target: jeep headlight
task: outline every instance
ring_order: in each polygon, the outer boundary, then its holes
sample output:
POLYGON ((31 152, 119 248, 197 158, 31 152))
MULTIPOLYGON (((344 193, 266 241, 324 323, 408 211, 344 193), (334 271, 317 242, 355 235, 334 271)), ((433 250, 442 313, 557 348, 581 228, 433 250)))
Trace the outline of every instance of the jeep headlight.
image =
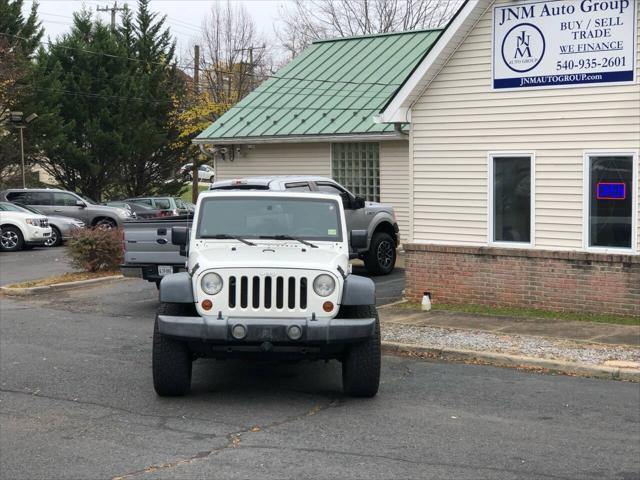
POLYGON ((223 286, 223 281, 221 277, 217 273, 211 272, 204 275, 201 280, 201 284, 202 290, 206 293, 210 295, 215 295, 220 292, 223 286))
POLYGON ((314 279, 313 286, 314 292, 318 295, 322 297, 326 297, 330 295, 334 292, 336 286, 335 281, 332 276, 326 274, 322 274, 314 279))

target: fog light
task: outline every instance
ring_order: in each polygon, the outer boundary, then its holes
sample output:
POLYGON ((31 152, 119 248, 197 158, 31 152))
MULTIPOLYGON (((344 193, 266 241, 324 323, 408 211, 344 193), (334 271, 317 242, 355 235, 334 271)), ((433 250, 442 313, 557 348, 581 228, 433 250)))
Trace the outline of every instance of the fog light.
POLYGON ((287 333, 288 337, 292 340, 294 341, 299 340, 302 336, 302 330, 299 326, 295 325, 293 325, 288 328, 287 333))
POLYGON ((237 340, 240 340, 246 337, 247 331, 245 326, 240 324, 236 324, 238 325, 233 326, 231 332, 232 336, 237 340))
POLYGON ((207 299, 202 301, 201 305, 204 310, 209 310, 211 309, 213 305, 211 300, 207 299))
POLYGON ((323 303, 323 310, 326 312, 330 312, 334 309, 334 305, 332 302, 328 301, 323 303))

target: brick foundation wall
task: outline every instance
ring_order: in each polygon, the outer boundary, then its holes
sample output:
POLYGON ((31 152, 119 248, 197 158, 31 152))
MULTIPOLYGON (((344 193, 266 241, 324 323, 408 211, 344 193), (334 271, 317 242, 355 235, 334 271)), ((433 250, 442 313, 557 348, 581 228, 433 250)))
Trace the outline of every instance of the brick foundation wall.
POLYGON ((412 301, 420 301, 424 291, 430 291, 433 303, 460 304, 472 304, 509 307, 539 308, 548 310, 602 313, 628 315, 640 315, 640 255, 618 255, 484 247, 467 247, 445 246, 412 243, 403 245, 406 253, 407 298, 412 301))

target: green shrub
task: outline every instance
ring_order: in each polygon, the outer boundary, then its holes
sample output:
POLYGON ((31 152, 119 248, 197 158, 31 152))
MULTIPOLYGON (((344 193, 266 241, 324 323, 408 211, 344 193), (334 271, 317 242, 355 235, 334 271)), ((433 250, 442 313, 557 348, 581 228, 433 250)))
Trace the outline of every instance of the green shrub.
POLYGON ((123 250, 121 237, 122 233, 122 229, 102 230, 97 228, 95 229, 89 229, 79 230, 74 233, 68 243, 68 251, 72 266, 90 272, 117 270, 123 259, 123 250))

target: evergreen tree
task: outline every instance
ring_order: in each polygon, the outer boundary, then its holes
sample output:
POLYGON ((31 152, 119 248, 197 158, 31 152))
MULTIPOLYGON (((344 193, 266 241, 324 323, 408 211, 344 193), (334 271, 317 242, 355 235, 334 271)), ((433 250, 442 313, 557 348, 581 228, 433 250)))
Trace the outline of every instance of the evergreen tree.
POLYGON ((11 110, 20 110, 28 85, 26 81, 33 66, 31 59, 38 46, 43 34, 43 30, 37 16, 37 3, 33 3, 30 14, 25 18, 22 12, 24 0, 0 0, 0 175, 3 179, 9 175, 9 170, 20 161, 20 149, 17 131, 8 127, 8 115, 11 110))
POLYGON ((129 62, 130 94, 144 100, 130 105, 128 120, 134 128, 129 131, 128 149, 128 159, 123 164, 121 182, 129 196, 141 195, 150 191, 176 191, 182 186, 177 183, 167 184, 166 181, 185 159, 189 145, 181 145, 176 142, 180 132, 173 125, 171 114, 176 100, 185 97, 187 92, 184 76, 175 66, 175 43, 171 36, 169 29, 165 27, 165 17, 160 18, 149 10, 149 0, 139 0, 138 10, 135 16, 129 11, 125 11, 121 27, 118 31, 119 39, 127 50, 127 56, 138 60, 129 62))
POLYGON ((62 186, 100 200, 104 197, 130 196, 154 193, 175 193, 180 187, 178 182, 166 182, 184 159, 184 150, 172 148, 178 133, 168 123, 174 97, 184 95, 184 82, 180 80, 173 58, 175 47, 168 30, 163 27, 164 21, 149 11, 148 0, 141 0, 135 17, 130 11, 125 12, 121 27, 115 30, 93 19, 90 13, 84 10, 74 15, 74 23, 70 33, 53 42, 49 51, 39 51, 34 83, 35 90, 34 107, 40 115, 37 128, 41 153, 40 161, 62 186))

